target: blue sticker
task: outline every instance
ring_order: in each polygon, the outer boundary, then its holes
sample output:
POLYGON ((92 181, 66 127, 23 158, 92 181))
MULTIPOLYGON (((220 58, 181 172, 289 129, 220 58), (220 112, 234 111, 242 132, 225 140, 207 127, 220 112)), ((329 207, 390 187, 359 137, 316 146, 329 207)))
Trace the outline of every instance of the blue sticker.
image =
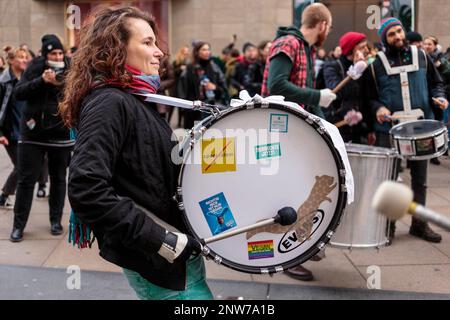
POLYGON ((223 193, 222 192, 198 203, 200 204, 200 206, 210 228, 212 235, 216 235, 224 232, 236 226, 235 220, 223 193))
POLYGON ((288 133, 288 115, 282 114, 270 114, 270 132, 288 133))

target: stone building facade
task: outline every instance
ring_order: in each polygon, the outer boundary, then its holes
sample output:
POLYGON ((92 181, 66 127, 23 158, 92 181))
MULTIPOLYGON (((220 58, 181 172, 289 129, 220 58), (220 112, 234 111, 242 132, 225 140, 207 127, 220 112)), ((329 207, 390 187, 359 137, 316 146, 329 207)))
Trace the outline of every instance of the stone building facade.
MULTIPOLYGON (((166 42, 173 54, 179 46, 201 39, 209 41, 216 53, 229 42, 232 35, 237 34, 237 47, 241 49, 244 42, 249 41, 256 43, 266 39, 272 39, 278 26, 293 24, 293 0, 145 0, 143 1, 127 1, 145 8, 157 8, 156 16, 165 34, 166 42)), ((0 47, 7 44, 16 45, 27 42, 34 51, 39 49, 41 35, 48 33, 54 33, 62 37, 69 47, 76 40, 73 33, 65 26, 68 17, 67 8, 71 3, 80 4, 86 12, 90 5, 121 3, 126 1, 113 1, 83 0, 75 1, 53 0, 0 0, 0 47)), ((448 16, 450 9, 450 0, 415 0, 416 29, 425 35, 433 35, 439 38, 444 49, 450 46, 450 20, 448 16)), ((366 19, 365 10, 369 4, 378 3, 378 0, 327 0, 335 16, 334 29, 328 42, 328 49, 336 44, 341 33, 363 26, 366 19)), ((359 30, 368 33, 371 39, 376 39, 376 31, 366 30, 359 30)))

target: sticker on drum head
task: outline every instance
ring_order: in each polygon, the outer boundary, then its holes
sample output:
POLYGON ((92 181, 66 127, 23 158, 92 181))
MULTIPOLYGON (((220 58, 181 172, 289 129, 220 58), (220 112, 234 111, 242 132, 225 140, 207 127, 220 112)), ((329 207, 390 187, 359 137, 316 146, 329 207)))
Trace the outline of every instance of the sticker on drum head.
POLYGON ((401 155, 414 155, 414 153, 411 141, 409 140, 399 140, 398 142, 401 155))
POLYGON ((216 235, 224 232, 236 226, 236 223, 230 208, 227 202, 223 192, 199 202, 199 203, 205 218, 212 233, 212 235, 216 235))
POLYGON ((280 157, 281 155, 281 148, 280 143, 270 143, 272 144, 260 145, 255 146, 256 158, 257 160, 264 159, 280 157))
POLYGON ((273 240, 268 240, 266 241, 248 242, 248 252, 249 260, 272 258, 274 257, 274 251, 273 240))
POLYGON ((287 133, 288 131, 288 115, 280 114, 270 114, 270 132, 287 133))
POLYGON ((235 141, 235 137, 231 138, 226 138, 202 140, 202 173, 205 174, 213 173, 232 172, 236 172, 236 162, 235 141))

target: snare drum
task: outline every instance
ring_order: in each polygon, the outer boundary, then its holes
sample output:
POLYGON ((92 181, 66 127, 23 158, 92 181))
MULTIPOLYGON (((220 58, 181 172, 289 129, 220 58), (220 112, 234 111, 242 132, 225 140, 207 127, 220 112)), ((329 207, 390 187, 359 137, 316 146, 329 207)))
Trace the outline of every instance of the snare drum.
POLYGON ((354 177, 355 189, 355 202, 350 205, 346 208, 341 222, 335 234, 331 240, 331 244, 336 247, 352 249, 378 248, 387 245, 389 240, 388 227, 388 221, 386 217, 377 213, 371 206, 372 198, 377 189, 381 183, 387 180, 392 180, 395 171, 396 161, 398 156, 394 149, 390 149, 352 144, 347 144, 346 146, 354 177))
POLYGON ((448 150, 448 139, 449 139, 447 127, 439 121, 431 120, 420 120, 400 124, 393 127, 390 132, 392 145, 396 148, 400 156, 408 160, 418 161, 421 160, 429 160, 443 155, 448 150))
POLYGON ((274 217, 279 209, 292 206, 297 212, 297 222, 290 226, 273 225, 238 235, 206 245, 207 257, 220 264, 242 272, 263 274, 280 272, 308 260, 322 249, 329 240, 337 226, 346 203, 345 170, 342 160, 330 137, 321 125, 308 114, 284 105, 264 102, 260 103, 249 103, 241 107, 234 107, 206 119, 191 130, 190 138, 181 145, 184 151, 183 162, 179 178, 178 201, 190 233, 200 240, 254 224, 259 221, 274 217))

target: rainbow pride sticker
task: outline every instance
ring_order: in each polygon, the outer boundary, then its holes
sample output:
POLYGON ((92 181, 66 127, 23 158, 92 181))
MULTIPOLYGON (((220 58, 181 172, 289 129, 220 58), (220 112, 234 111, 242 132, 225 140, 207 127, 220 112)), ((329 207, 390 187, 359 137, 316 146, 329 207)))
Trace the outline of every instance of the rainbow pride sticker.
POLYGON ((273 258, 274 256, 273 240, 265 240, 267 241, 248 242, 248 251, 249 259, 252 260, 260 259, 273 258))

